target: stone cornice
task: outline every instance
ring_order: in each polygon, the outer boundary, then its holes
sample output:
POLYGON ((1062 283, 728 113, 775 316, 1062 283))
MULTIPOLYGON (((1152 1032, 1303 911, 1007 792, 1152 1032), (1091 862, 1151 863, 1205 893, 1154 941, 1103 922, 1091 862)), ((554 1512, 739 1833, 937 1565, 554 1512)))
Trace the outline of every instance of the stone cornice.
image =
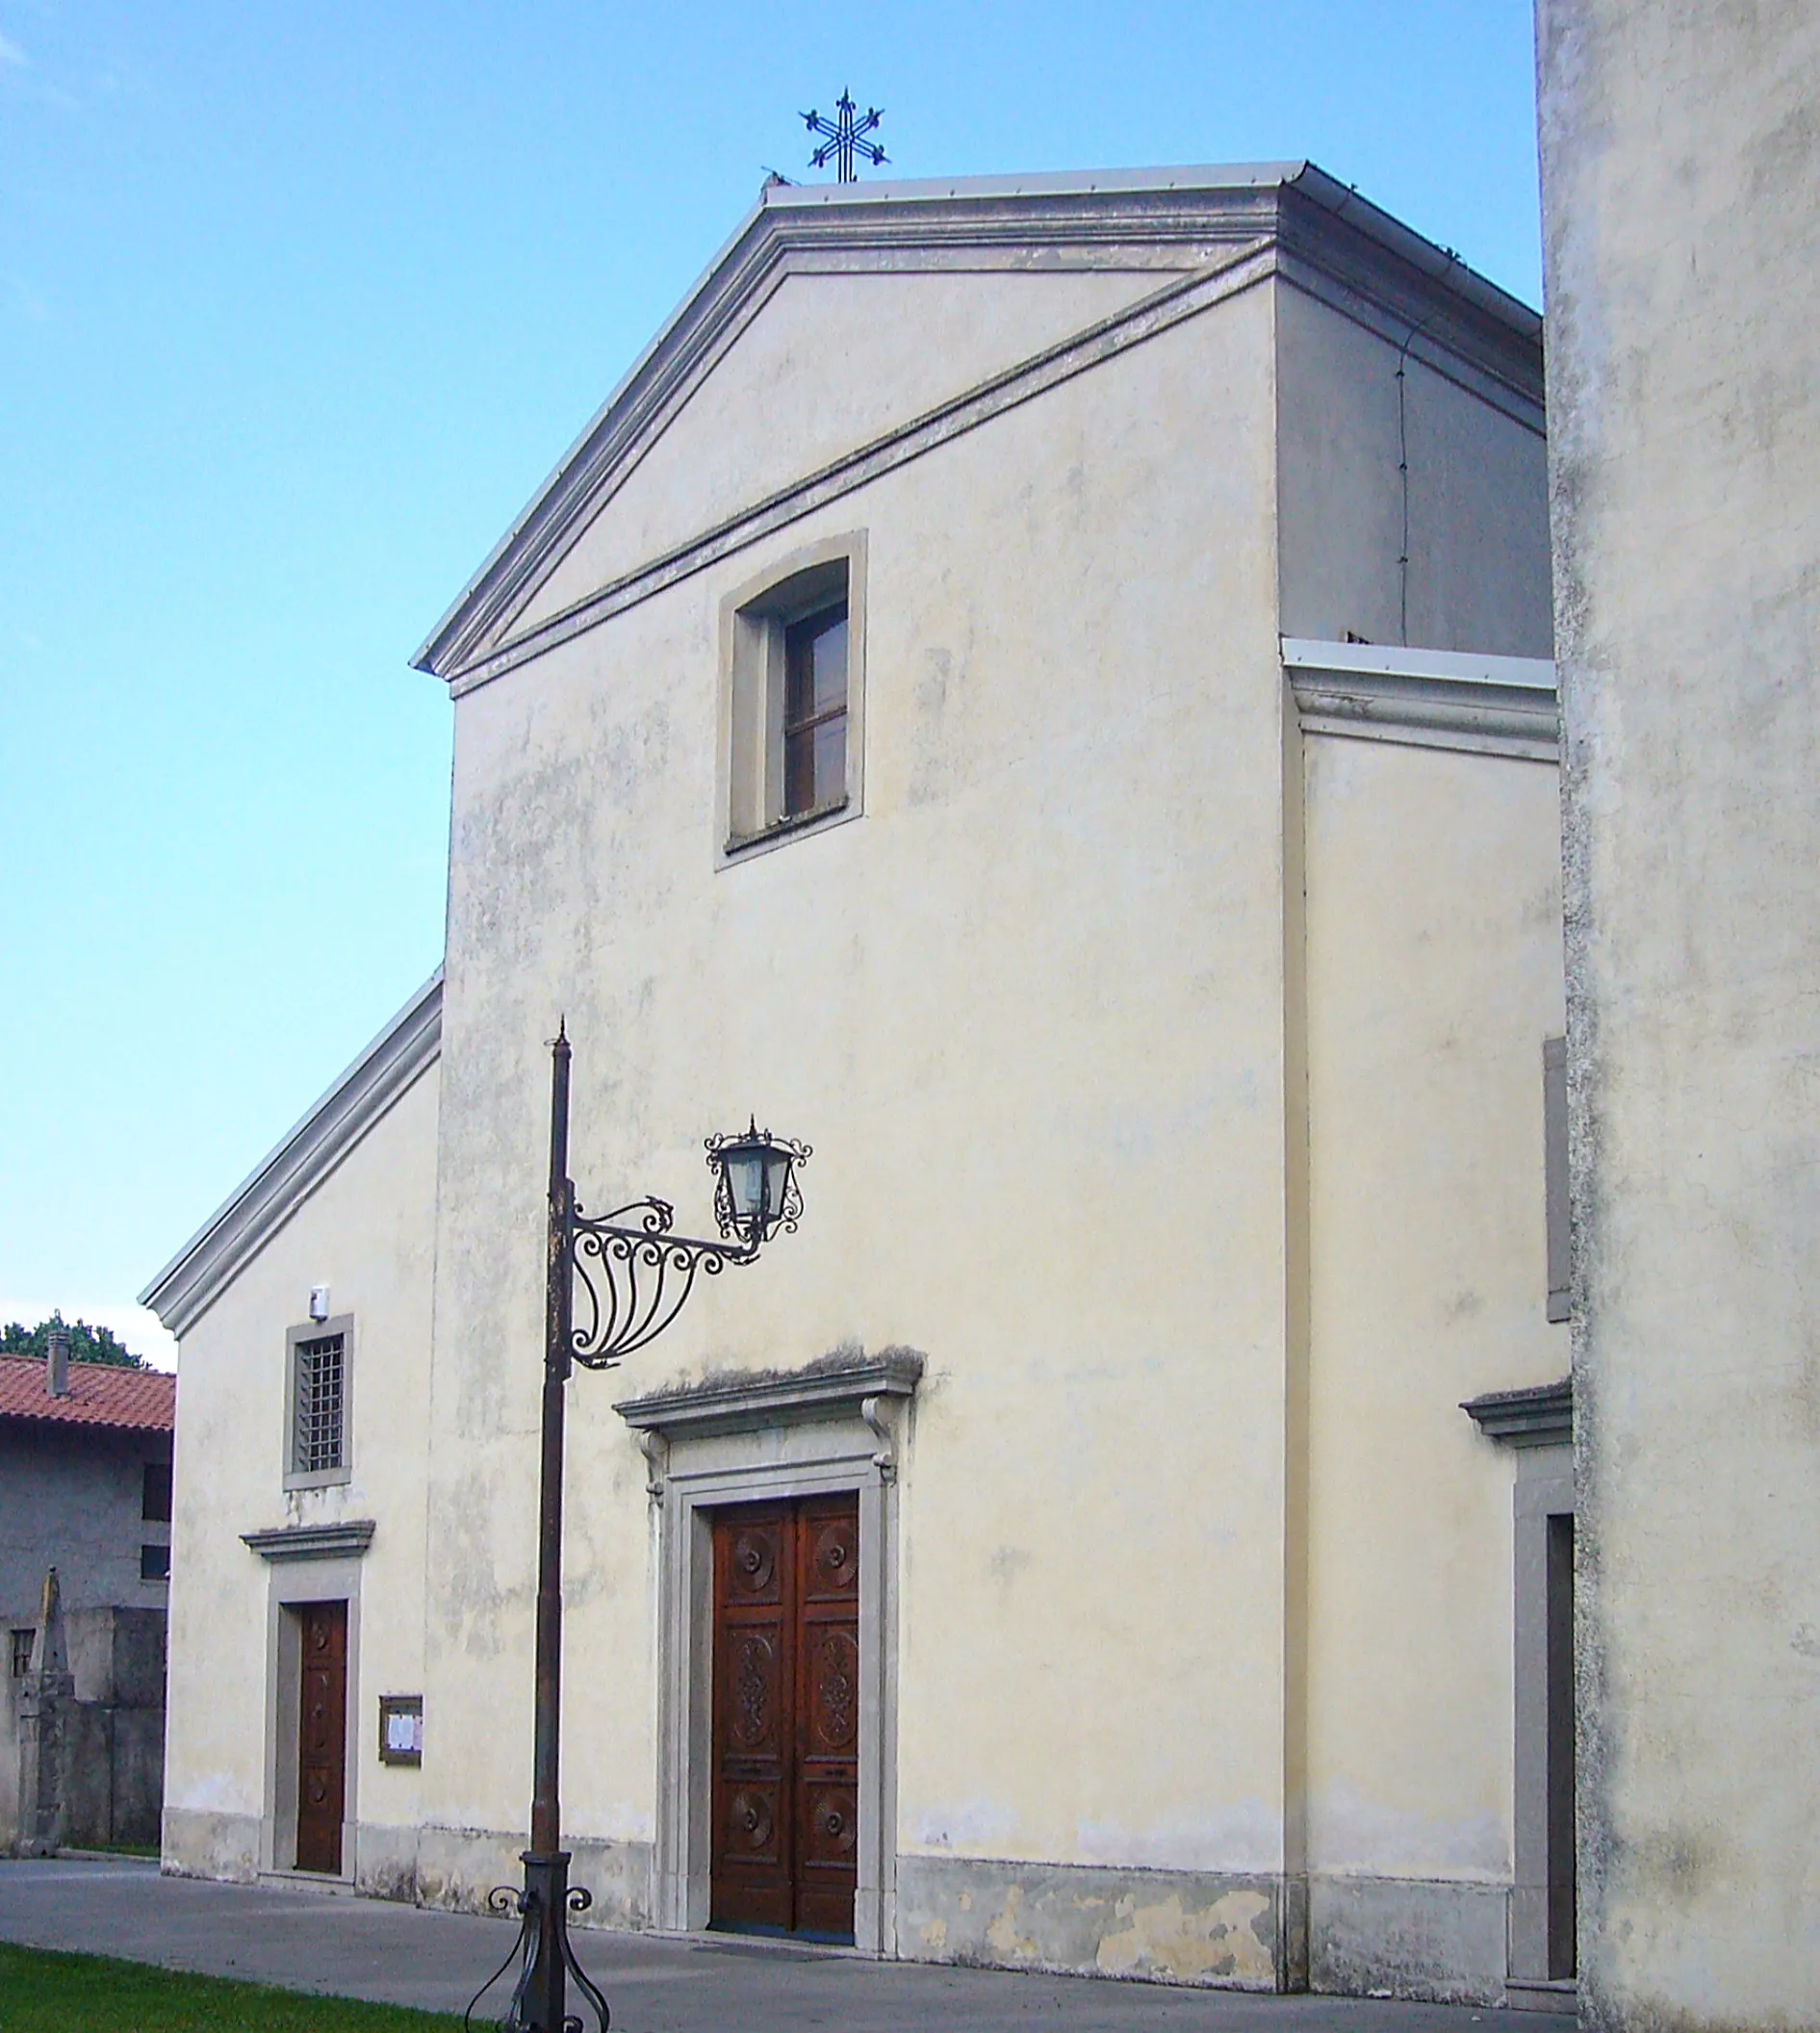
POLYGON ((364 1556, 376 1530, 373 1520, 352 1520, 332 1524, 263 1529, 240 1534, 247 1548, 270 1562, 364 1556))
POLYGON ((430 1066, 440 1052, 443 977, 440 969, 257 1170, 140 1295, 140 1302, 153 1308, 168 1330, 181 1337, 240 1270, 430 1066))
POLYGON ((615 1403, 614 1408, 631 1428, 671 1440, 802 1421, 849 1417, 870 1421, 865 1407, 873 1400, 912 1397, 925 1368, 923 1355, 912 1350, 891 1349, 873 1356, 838 1353, 795 1371, 722 1375, 615 1403))
POLYGON ((1497 755, 1551 764, 1559 761, 1559 710, 1552 664, 1547 660, 1284 638, 1281 652, 1303 732, 1497 755))
MULTIPOLYGON (((1190 271, 1188 279, 1229 267, 1234 250, 1265 244, 1295 258, 1296 281, 1316 285, 1344 310, 1395 332, 1428 365, 1457 360, 1469 377, 1541 416, 1540 321, 1535 314, 1310 165, 1289 164, 1077 176, 769 189, 417 653, 415 663, 466 690, 572 633, 629 603, 612 598, 661 569, 661 559, 521 639, 507 640, 513 621, 580 532, 788 274, 896 270, 1117 269, 1190 271)), ((1025 397, 1046 388, 1044 353, 890 437, 911 457, 953 431, 911 444, 910 435, 1015 376, 1033 376, 1025 397)), ((711 562, 713 538, 740 528, 749 543, 767 528, 761 513, 783 498, 754 506, 670 555, 711 562)), ((1155 297, 1064 343, 1066 351, 1155 308, 1155 297)), ((857 485, 875 476, 863 469, 884 439, 839 463, 857 485)), ((815 476, 785 493, 807 514, 815 476)), ((1075 360, 1075 373, 1120 348, 1075 360)), ((1166 325, 1132 330, 1134 342, 1166 325)))
POLYGON ((1547 1385, 1483 1394, 1462 1403, 1461 1407, 1488 1438, 1523 1448, 1573 1443, 1573 1387, 1571 1376, 1547 1385))

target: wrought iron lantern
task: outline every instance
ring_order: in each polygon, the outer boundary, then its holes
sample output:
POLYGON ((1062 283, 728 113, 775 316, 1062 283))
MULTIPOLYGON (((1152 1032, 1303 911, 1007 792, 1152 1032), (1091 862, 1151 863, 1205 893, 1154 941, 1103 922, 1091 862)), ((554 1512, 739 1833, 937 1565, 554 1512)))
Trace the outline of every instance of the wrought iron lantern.
POLYGON ((754 1117, 747 1132, 712 1136, 705 1141, 710 1166, 718 1174, 714 1209, 722 1237, 739 1235, 754 1251, 781 1229, 794 1233, 803 1206, 795 1176, 796 1166, 811 1154, 807 1146, 758 1129, 754 1117))
POLYGON ((520 1917, 520 1941, 468 2009, 467 2025, 485 1994, 517 1957, 521 1968, 500 2027, 507 2033, 583 2033, 583 2018, 567 2010, 571 1980, 596 2018, 596 2033, 607 2033, 607 2003, 577 1962, 568 1937, 568 1914, 588 1911, 591 1893, 567 1882, 571 1853, 561 1847, 559 1791, 562 1592, 561 1583, 565 1386, 574 1365, 608 1370, 660 1334, 679 1315, 700 1274, 716 1275, 729 1264, 748 1265, 779 1231, 794 1232, 804 1208, 796 1172, 811 1154, 809 1146, 758 1130, 753 1116, 747 1130, 706 1138, 706 1161, 715 1177, 714 1206, 721 1241, 676 1235, 672 1205, 652 1196, 591 1218, 582 1209, 567 1166, 571 1047, 564 1028, 552 1045, 545 1356, 543 1388, 531 1837, 522 1889, 500 1887, 489 1897, 493 1910, 520 1917))

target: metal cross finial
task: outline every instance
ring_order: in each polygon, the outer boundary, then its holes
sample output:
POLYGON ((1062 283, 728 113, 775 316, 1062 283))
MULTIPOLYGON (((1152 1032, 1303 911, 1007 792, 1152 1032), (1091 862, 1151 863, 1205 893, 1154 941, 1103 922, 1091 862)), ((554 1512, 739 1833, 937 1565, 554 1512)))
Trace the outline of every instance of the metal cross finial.
POLYGON ((855 158, 857 152, 876 167, 889 160, 881 145, 863 139, 880 125, 883 109, 869 108, 862 117, 856 119, 857 108, 845 88, 836 104, 838 119, 831 121, 813 109, 802 116, 809 132, 828 138, 810 156, 811 167, 821 168, 833 158, 837 164, 837 180, 843 184, 857 181, 855 158))

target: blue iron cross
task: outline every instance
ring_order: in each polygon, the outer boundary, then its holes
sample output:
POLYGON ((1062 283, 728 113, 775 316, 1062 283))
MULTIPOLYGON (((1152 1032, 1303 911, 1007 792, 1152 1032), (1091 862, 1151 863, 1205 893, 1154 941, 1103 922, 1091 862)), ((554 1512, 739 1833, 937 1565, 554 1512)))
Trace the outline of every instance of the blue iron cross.
POLYGON ((857 181, 856 152, 876 167, 888 161, 883 146, 864 139, 880 125, 882 109, 868 108, 863 117, 856 119, 857 108, 845 88, 836 104, 838 119, 832 121, 813 110, 803 116, 807 131, 827 138, 810 158, 812 167, 823 168, 832 157, 837 164, 837 180, 843 184, 857 181))

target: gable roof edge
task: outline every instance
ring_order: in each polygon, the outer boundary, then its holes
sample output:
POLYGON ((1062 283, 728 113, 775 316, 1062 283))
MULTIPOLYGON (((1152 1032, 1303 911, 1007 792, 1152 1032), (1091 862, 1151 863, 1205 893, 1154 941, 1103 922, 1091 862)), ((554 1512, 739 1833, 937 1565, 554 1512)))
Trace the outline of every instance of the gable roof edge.
POLYGON ((439 666, 451 651, 461 652, 490 618, 490 609, 477 614, 484 591, 533 524, 539 521, 562 480, 628 394, 635 388, 698 304, 707 296, 710 285, 765 214, 765 192, 753 205, 539 485, 409 660, 412 667, 431 675, 444 676, 439 666))
POLYGON ((239 1188, 139 1295, 139 1302, 153 1309, 168 1331, 181 1338, 250 1259, 440 1055, 444 973, 439 969, 239 1188))
POLYGON ((1540 315, 1310 162, 1297 162, 867 184, 768 187, 563 456, 411 659, 415 667, 453 683, 492 655, 526 601, 782 279, 803 260, 894 260, 909 246, 952 259, 968 251, 1030 246, 1269 240, 1310 261, 1345 291, 1359 291, 1417 338, 1466 347, 1483 370, 1540 401, 1540 315))

